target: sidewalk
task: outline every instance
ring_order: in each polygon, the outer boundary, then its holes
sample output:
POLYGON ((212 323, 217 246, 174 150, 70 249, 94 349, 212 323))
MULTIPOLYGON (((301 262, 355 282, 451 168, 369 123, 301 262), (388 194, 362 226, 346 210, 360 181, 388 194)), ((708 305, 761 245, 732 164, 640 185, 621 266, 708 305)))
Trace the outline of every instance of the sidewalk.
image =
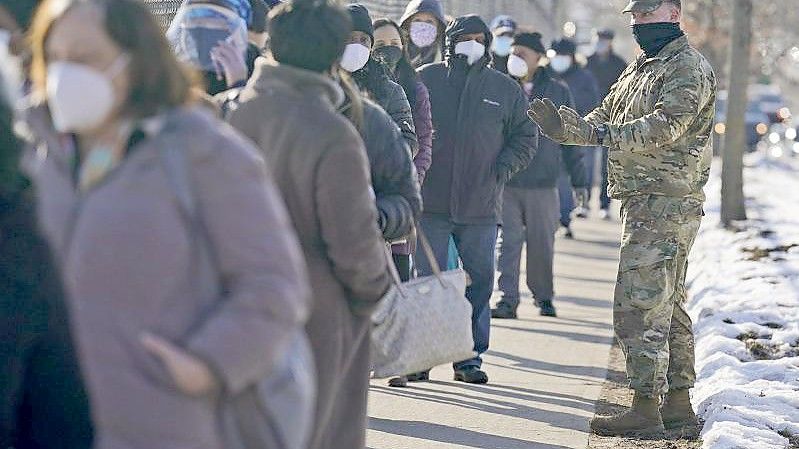
POLYGON ((619 224, 592 219, 574 221, 576 240, 557 240, 556 284, 558 319, 540 317, 529 295, 524 297, 519 320, 493 320, 491 349, 484 359, 484 368, 492 380, 487 386, 475 386, 452 382, 451 367, 439 367, 432 371, 432 382, 416 384, 406 389, 387 388, 385 381, 373 381, 370 397, 370 427, 367 445, 369 449, 440 449, 469 448, 492 449, 540 449, 585 448, 588 440, 588 421, 593 415, 595 402, 606 376, 609 349, 612 341, 611 307, 617 267, 619 224))

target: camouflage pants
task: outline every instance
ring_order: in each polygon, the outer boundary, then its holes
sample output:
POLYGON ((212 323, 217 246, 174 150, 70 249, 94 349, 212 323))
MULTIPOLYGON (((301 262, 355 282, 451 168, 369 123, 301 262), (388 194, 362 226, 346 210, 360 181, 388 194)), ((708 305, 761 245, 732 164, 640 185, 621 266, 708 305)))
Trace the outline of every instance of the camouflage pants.
POLYGON ((640 195, 625 199, 622 204, 623 231, 619 270, 614 298, 614 330, 626 357, 626 366, 631 388, 651 398, 665 393, 670 389, 691 388, 695 382, 694 359, 694 340, 691 320, 684 308, 686 298, 685 281, 688 255, 699 228, 702 215, 702 204, 699 200, 651 195, 640 195))

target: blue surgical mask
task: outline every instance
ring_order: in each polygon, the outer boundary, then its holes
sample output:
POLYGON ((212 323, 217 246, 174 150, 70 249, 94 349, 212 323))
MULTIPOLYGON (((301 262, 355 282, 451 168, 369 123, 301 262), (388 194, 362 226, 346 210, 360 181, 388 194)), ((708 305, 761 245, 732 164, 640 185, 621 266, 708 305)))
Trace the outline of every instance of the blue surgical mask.
POLYGON ((513 38, 509 36, 499 36, 494 38, 492 45, 492 52, 498 56, 503 57, 508 56, 511 52, 511 47, 513 43, 513 38))

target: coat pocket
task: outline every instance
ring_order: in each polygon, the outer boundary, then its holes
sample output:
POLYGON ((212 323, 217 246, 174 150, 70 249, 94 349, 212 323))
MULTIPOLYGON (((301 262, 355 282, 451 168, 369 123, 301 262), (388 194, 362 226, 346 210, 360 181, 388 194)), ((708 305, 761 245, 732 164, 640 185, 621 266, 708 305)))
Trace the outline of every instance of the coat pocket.
POLYGON ((624 294, 624 298, 617 298, 617 302, 622 306, 630 307, 642 310, 649 310, 670 299, 675 294, 676 280, 676 259, 677 247, 676 243, 669 241, 657 241, 651 242, 630 244, 624 245, 621 250, 620 269, 619 279, 621 290, 624 294))

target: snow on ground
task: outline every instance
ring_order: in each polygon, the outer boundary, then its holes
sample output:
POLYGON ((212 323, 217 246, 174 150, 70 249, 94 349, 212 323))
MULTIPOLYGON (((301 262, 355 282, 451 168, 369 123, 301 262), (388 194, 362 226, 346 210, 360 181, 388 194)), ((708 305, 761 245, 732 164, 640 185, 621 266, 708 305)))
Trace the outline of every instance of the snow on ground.
POLYGON ((750 155, 746 162, 744 187, 749 220, 741 224, 742 232, 724 231, 719 225, 720 161, 716 161, 711 181, 705 190, 708 194, 705 217, 690 259, 688 277, 690 297, 688 309, 693 319, 696 337, 697 379, 692 402, 706 422, 703 431, 703 449, 770 449, 799 448, 799 165, 766 160, 756 155, 750 155))

